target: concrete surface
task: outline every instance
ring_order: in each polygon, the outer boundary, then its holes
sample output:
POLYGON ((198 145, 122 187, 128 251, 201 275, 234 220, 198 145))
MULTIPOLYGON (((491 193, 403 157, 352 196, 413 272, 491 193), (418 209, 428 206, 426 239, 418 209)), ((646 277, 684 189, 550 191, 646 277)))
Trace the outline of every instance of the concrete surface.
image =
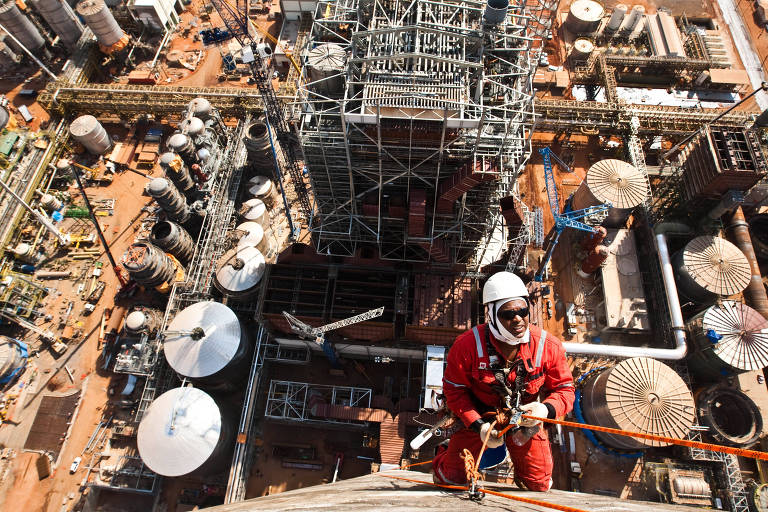
MULTIPOLYGON (((205 509, 210 512, 291 511, 379 511, 385 509, 393 512, 418 510, 422 511, 475 510, 486 512, 501 511, 548 511, 552 509, 495 496, 488 495, 479 503, 468 500, 465 493, 445 490, 430 485, 391 478, 386 475, 432 483, 432 474, 410 471, 392 470, 341 481, 334 484, 320 485, 232 504, 219 506, 205 509)), ((690 507, 627 500, 602 496, 561 491, 552 491, 545 493, 522 491, 513 486, 497 484, 487 484, 489 489, 520 497, 541 500, 592 512, 604 511, 617 512, 644 512, 652 508, 656 511, 691 511, 690 507)))

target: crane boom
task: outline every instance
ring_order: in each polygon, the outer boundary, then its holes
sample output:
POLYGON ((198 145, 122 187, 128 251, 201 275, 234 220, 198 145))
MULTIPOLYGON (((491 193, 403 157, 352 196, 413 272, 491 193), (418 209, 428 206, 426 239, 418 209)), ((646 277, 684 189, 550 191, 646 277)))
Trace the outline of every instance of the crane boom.
POLYGON ((335 322, 318 327, 311 326, 303 322, 287 312, 283 311, 283 315, 287 319, 292 330, 302 337, 310 337, 315 338, 318 343, 323 343, 323 334, 326 332, 381 316, 384 311, 384 306, 376 309, 335 322))
POLYGON ((350 325, 377 317, 382 315, 384 311, 384 306, 358 315, 329 324, 320 327, 314 328, 313 332, 317 334, 326 332, 350 325))

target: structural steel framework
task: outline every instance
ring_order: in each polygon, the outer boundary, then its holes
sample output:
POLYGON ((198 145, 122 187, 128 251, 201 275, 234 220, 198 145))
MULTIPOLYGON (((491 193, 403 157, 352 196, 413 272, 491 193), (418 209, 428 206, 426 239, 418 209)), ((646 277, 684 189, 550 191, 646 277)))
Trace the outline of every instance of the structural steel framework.
POLYGON ((307 47, 335 43, 345 50, 347 59, 334 76, 317 77, 308 59, 298 93, 305 113, 300 122, 300 138, 319 210, 311 225, 321 254, 353 255, 361 244, 378 245, 382 259, 474 263, 489 239, 503 230, 498 199, 514 194, 515 178, 529 157, 533 110, 532 85, 534 28, 530 10, 540 8, 519 0, 510 4, 505 22, 490 26, 483 21, 484 2, 471 0, 375 0, 332 0, 319 2, 307 47))
POLYGON ((333 419, 311 417, 311 400, 316 399, 324 403, 354 407, 369 408, 371 402, 372 390, 368 388, 320 385, 289 381, 271 380, 269 388, 265 416, 272 418, 302 421, 317 421, 337 423, 344 421, 333 419))

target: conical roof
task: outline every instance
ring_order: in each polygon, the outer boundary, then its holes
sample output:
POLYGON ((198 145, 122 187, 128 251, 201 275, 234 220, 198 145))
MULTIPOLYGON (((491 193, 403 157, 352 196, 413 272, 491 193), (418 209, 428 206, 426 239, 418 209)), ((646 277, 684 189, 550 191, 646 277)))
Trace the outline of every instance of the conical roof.
POLYGON ((200 378, 212 375, 226 367, 237 353, 241 340, 241 328, 238 318, 230 308, 218 302, 204 301, 192 305, 179 312, 170 323, 164 335, 164 353, 169 364, 176 372, 185 377, 200 378))
POLYGON ((235 230, 247 232, 239 240, 237 246, 239 248, 250 246, 257 247, 262 242, 264 235, 264 230, 260 223, 250 221, 239 224, 235 230))
POLYGON ((154 472, 164 476, 173 477, 188 474, 202 466, 211 456, 215 450, 221 434, 222 418, 218 405, 208 394, 198 388, 184 387, 170 390, 162 394, 152 402, 143 416, 137 432, 137 444, 142 461, 154 472))
POLYGON ((751 276, 750 266, 743 252, 732 243, 722 238, 713 236, 699 236, 690 241, 684 248, 683 257, 683 263, 688 273, 694 280, 698 284, 710 292, 722 296, 727 296, 739 293, 745 289, 749 283, 751 276))
MULTIPOLYGON (((694 402, 692 394, 680 376, 669 367, 654 359, 642 357, 627 359, 611 369, 606 384, 606 404, 608 412, 620 428, 625 430, 670 437, 683 438, 687 435, 694 420, 694 402)), ((634 441, 650 446, 666 446, 667 443, 633 438, 634 441)))
POLYGON ((711 330, 723 337, 713 347, 714 353, 728 365, 745 371, 758 370, 768 366, 768 321, 759 313, 743 303, 728 300, 719 305, 715 305, 709 308, 704 315, 702 326, 705 333, 711 330))
POLYGON ((589 168, 586 178, 587 185, 592 194, 602 203, 610 203, 613 208, 627 209, 636 207, 644 202, 649 192, 647 180, 639 170, 629 163, 614 159, 606 159, 597 162, 589 168))
POLYGON ((233 293, 244 292, 253 288, 259 283, 264 274, 266 264, 265 259, 261 252, 254 246, 239 246, 238 248, 228 251, 218 260, 216 271, 216 283, 218 288, 225 293, 229 292, 233 293))

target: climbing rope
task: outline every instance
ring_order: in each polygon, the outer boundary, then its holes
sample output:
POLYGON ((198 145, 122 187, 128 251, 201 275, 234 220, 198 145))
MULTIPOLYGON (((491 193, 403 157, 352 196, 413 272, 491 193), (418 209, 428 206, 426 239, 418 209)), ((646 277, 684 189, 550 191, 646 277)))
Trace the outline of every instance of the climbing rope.
MULTIPOLYGON (((768 461, 768 453, 754 450, 743 449, 696 441, 680 439, 657 435, 629 431, 607 427, 597 426, 568 421, 538 417, 523 414, 522 417, 525 418, 563 426, 601 432, 616 435, 632 437, 659 442, 729 454, 761 460, 768 461)), ((506 427, 499 432, 499 437, 515 426, 514 424, 506 427)))
MULTIPOLYGON (((507 494, 492 490, 487 488, 480 487, 476 489, 482 493, 489 494, 520 502, 561 511, 562 512, 587 512, 585 510, 526 497, 507 494)), ((450 485, 438 484, 431 482, 381 473, 377 474, 381 476, 393 479, 434 486, 435 487, 453 490, 469 491, 470 487, 466 486, 450 485)))

